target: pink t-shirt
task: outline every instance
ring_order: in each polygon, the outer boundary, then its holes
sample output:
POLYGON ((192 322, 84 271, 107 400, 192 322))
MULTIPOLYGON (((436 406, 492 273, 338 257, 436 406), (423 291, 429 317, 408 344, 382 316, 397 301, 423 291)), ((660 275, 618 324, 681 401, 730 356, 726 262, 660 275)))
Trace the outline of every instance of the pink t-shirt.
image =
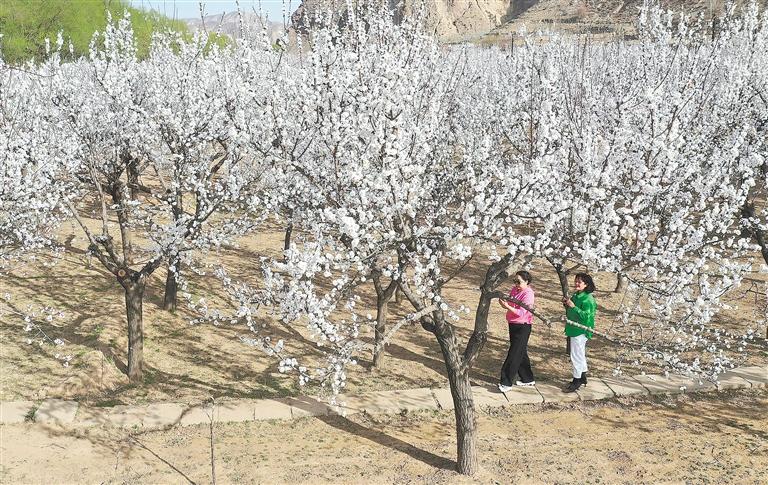
MULTIPOLYGON (((533 320, 533 314, 529 311, 510 301, 507 303, 515 309, 507 311, 506 316, 508 323, 513 324, 531 324, 533 320)), ((510 297, 518 299, 530 308, 534 308, 534 292, 530 286, 520 290, 515 286, 510 290, 509 295, 510 297)))

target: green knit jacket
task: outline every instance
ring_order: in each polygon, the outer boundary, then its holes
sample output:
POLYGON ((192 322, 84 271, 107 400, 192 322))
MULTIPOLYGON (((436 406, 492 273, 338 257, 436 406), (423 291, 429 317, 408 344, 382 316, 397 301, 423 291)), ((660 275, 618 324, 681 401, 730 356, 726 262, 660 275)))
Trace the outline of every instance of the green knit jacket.
MULTIPOLYGON (((593 328, 595 324, 594 320, 597 306, 595 298, 590 293, 584 292, 577 292, 572 295, 571 300, 575 306, 567 309, 566 314, 567 319, 588 327, 593 328)), ((586 334, 588 339, 592 339, 592 333, 572 325, 566 323, 565 330, 565 335, 569 337, 573 337, 586 334)))

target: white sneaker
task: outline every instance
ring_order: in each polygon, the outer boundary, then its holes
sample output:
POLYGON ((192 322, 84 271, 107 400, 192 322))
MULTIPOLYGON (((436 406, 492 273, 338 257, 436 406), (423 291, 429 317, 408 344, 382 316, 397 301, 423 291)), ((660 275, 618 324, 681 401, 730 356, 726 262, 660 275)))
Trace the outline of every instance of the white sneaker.
POLYGON ((514 388, 511 386, 507 386, 500 384, 498 386, 499 390, 503 393, 511 391, 514 388))
POLYGON ((528 382, 516 381, 515 385, 517 386, 530 387, 535 386, 535 381, 528 382))

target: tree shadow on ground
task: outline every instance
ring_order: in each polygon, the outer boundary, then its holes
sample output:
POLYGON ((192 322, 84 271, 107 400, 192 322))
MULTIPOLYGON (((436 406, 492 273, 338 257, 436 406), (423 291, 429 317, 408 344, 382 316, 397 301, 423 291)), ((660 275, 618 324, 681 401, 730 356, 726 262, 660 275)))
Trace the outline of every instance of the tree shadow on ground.
MULTIPOLYGON (((764 390, 723 391, 702 392, 682 395, 662 396, 652 396, 642 401, 653 406, 655 415, 679 421, 685 425, 716 433, 728 433, 728 428, 736 429, 740 432, 753 435, 764 441, 768 441, 768 431, 744 423, 745 418, 751 418, 757 422, 765 420, 768 393, 764 390), (702 410, 696 404, 703 401, 707 402, 706 410, 702 410), (763 400, 751 398, 756 392, 763 396, 763 400)), ((633 428, 650 433, 658 430, 642 425, 632 425, 625 420, 606 417, 600 417, 618 429, 633 428)))
MULTIPOLYGON (((280 377, 276 371, 276 363, 260 351, 239 342, 237 337, 250 332, 245 326, 192 326, 187 322, 196 315, 182 307, 174 316, 156 309, 161 304, 164 278, 161 270, 149 281, 145 303, 145 359, 147 379, 144 388, 128 385, 110 391, 111 397, 121 400, 143 399, 155 392, 153 399, 202 398, 207 396, 244 398, 290 396, 299 392, 292 375, 280 377)), ((63 308, 74 317, 57 329, 58 335, 85 350, 96 350, 122 372, 126 372, 126 349, 123 291, 112 275, 96 265, 88 269, 67 264, 50 274, 11 277, 5 281, 18 288, 32 302, 44 301, 63 308), (100 336, 92 330, 100 324, 108 329, 100 336)), ((438 344, 432 334, 415 325, 403 327, 385 349, 385 366, 372 387, 367 381, 373 374, 350 368, 349 379, 352 389, 359 385, 359 390, 434 386, 445 385, 445 365, 438 344)), ((562 327, 549 330, 537 320, 534 329, 539 344, 530 344, 529 350, 537 380, 551 375, 563 379, 571 373, 563 349, 562 327)), ((489 325, 488 341, 473 366, 469 378, 478 383, 495 384, 507 350, 506 322, 496 313, 489 325)), ((455 303, 475 304, 478 296, 477 287, 484 277, 487 265, 478 259, 462 270, 460 275, 448 285, 455 303)), ((293 343, 292 354, 307 360, 321 358, 321 352, 312 340, 304 336, 301 324, 284 325, 267 322, 271 337, 293 343)), ((538 300, 550 304, 547 310, 550 316, 557 315, 560 289, 555 273, 544 264, 533 269, 538 300)), ((616 353, 613 343, 598 338, 591 340, 588 348, 590 368, 598 372, 608 367, 608 358, 616 353)), ((45 351, 21 348, 8 357, 21 373, 42 373, 38 365, 45 351)), ((189 277, 197 295, 224 300, 226 295, 215 277, 189 277)), ((412 311, 408 302, 390 305, 390 324, 412 311)), ((231 260, 258 260, 259 251, 236 249, 226 256, 231 260)), ((464 346, 473 329, 464 321, 456 327, 457 337, 464 346)), ((3 323, 3 329, 23 334, 23 325, 16 321, 7 326, 3 323)), ((359 359, 363 369, 370 369, 370 352, 359 359)), ((72 365, 64 378, 71 377, 77 370, 72 365)), ((373 293, 369 284, 365 289, 367 298, 373 293)), ((361 339, 369 343, 371 331, 361 339)), ((602 315, 611 313, 601 306, 602 315)))
POLYGON ((362 425, 340 416, 319 416, 318 419, 330 426, 340 430, 371 441, 377 444, 405 454, 428 465, 439 469, 455 471, 456 463, 449 459, 419 448, 398 438, 389 435, 385 433, 362 425))
MULTIPOLYGON (((174 315, 152 308, 153 302, 162 304, 162 281, 154 278, 148 285, 144 303, 145 349, 145 386, 175 397, 183 390, 188 394, 240 397, 271 397, 296 394, 295 389, 286 383, 291 378, 275 379, 276 361, 272 364, 262 352, 239 341, 239 336, 250 334, 248 327, 212 326, 205 332, 187 322, 195 316, 184 307, 174 315), (162 349, 163 364, 152 362, 153 349, 162 349), (226 346, 216 345, 222 338, 226 340, 226 346)), ((59 273, 39 275, 10 275, 7 281, 33 305, 50 306, 63 311, 67 318, 60 324, 55 322, 46 331, 70 344, 77 355, 96 350, 123 375, 127 374, 127 355, 124 307, 122 290, 112 275, 97 267, 86 270, 64 266, 59 273), (94 295, 99 297, 99 303, 94 305, 94 295)), ((295 343, 294 349, 304 357, 322 355, 316 345, 290 325, 271 325, 269 331, 274 340, 282 339, 295 343)), ((7 357, 21 370, 35 368, 29 357, 49 358, 49 354, 33 345, 7 357)), ((196 284, 211 298, 224 298, 224 293, 211 278, 202 278, 196 284)), ((110 397, 120 400, 122 396, 146 392, 131 384, 125 383, 109 390, 110 397)), ((98 398, 100 389, 64 396, 47 385, 48 397, 98 398)), ((83 375, 76 358, 62 377, 66 379, 83 375)), ((23 331, 24 323, 20 317, 17 322, 9 321, 6 329, 26 337, 23 331)))
MULTIPOLYGON (((95 428, 91 431, 87 431, 77 428, 67 428, 57 425, 44 425, 36 424, 52 439, 63 438, 68 441, 80 439, 86 440, 95 448, 92 452, 98 454, 115 454, 115 462, 114 471, 118 471, 118 466, 131 459, 142 450, 151 455, 153 459, 172 470, 183 482, 195 485, 201 482, 196 482, 183 470, 163 456, 157 448, 149 445, 141 438, 146 435, 150 435, 157 430, 131 430, 120 428, 105 427, 95 428)), ((129 473, 131 469, 129 465, 122 473, 129 473)), ((104 483, 112 483, 112 479, 105 479, 104 483)), ((104 470, 104 476, 107 477, 108 470, 104 470)), ((148 456, 144 461, 149 462, 148 456)))
POLYGON ((158 460, 170 468, 185 480, 192 485, 196 485, 197 484, 182 471, 143 443, 133 436, 130 436, 130 440, 137 445, 152 455, 158 460))

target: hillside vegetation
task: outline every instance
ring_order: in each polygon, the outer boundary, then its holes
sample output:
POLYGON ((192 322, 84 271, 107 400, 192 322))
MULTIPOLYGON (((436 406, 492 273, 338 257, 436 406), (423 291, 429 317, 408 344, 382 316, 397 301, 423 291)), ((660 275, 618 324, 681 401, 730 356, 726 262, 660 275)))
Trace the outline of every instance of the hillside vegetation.
POLYGON ((62 32, 66 44, 71 41, 73 58, 86 54, 94 32, 103 30, 107 22, 107 12, 114 18, 121 18, 126 10, 131 17, 140 55, 144 56, 148 50, 152 32, 170 29, 182 32, 188 32, 186 24, 182 21, 173 20, 156 12, 148 12, 129 6, 126 0, 3 0, 0 4, 0 32, 1 36, 0 52, 7 63, 16 64, 33 59, 38 59, 45 54, 45 38, 55 42, 58 33, 62 32))

